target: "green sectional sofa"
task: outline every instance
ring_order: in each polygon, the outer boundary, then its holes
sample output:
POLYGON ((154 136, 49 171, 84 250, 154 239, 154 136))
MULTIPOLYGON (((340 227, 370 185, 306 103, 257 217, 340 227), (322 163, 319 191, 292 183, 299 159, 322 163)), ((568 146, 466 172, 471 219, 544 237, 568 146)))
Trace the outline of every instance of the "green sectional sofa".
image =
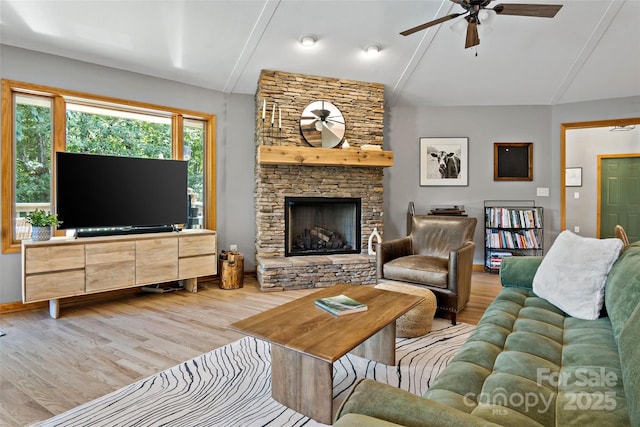
POLYGON ((534 277, 542 261, 542 257, 512 257, 504 260, 500 275, 503 289, 487 310, 471 336, 423 397, 371 380, 360 380, 338 410, 334 426, 485 426, 492 425, 515 426, 640 426, 640 241, 626 247, 609 271, 604 292, 604 307, 599 318, 589 321, 573 317, 533 293, 534 277))

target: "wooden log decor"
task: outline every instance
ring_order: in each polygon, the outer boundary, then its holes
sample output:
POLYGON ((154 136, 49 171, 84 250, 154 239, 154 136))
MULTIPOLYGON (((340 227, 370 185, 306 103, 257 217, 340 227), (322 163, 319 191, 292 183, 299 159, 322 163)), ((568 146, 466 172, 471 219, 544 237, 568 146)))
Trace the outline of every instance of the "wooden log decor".
POLYGON ((237 289, 243 287, 244 269, 244 259, 243 255, 237 252, 225 251, 221 251, 218 262, 218 271, 220 276, 219 287, 222 289, 237 289))

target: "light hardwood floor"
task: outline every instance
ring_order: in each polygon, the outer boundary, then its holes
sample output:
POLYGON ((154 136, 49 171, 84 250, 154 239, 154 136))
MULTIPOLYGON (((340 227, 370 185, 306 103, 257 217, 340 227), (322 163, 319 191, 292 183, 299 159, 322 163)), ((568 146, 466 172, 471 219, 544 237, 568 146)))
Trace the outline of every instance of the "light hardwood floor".
MULTIPOLYGON (((0 426, 24 426, 50 417, 165 369, 243 337, 239 334, 225 329, 228 324, 315 291, 299 290, 263 293, 258 290, 255 277, 246 276, 244 288, 233 290, 220 290, 216 282, 201 283, 197 294, 181 291, 164 294, 143 293, 120 295, 108 300, 61 304, 61 318, 51 319, 46 308, 4 314, 0 315, 0 329, 7 334, 0 339, 0 426)), ((474 271, 471 299, 468 305, 458 316, 458 321, 475 325, 500 288, 498 276, 474 271)))

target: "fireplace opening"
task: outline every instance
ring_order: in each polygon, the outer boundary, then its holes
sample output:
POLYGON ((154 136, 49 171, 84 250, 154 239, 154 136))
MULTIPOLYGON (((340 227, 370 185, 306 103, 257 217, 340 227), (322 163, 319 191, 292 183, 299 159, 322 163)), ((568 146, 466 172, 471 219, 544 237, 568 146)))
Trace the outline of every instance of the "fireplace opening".
POLYGON ((357 198, 292 197, 285 197, 285 256, 293 256, 360 253, 361 231, 361 199, 357 198))

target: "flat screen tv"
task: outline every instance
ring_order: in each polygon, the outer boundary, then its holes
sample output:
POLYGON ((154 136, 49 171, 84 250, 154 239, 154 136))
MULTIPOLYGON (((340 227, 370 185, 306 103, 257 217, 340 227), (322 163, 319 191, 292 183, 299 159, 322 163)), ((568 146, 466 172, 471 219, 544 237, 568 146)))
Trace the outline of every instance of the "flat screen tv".
POLYGON ((187 162, 178 160, 138 158, 62 152, 57 152, 56 191, 56 212, 63 223, 60 228, 73 229, 102 229, 109 228, 135 230, 170 229, 176 224, 186 224, 188 215, 187 178, 187 162))

